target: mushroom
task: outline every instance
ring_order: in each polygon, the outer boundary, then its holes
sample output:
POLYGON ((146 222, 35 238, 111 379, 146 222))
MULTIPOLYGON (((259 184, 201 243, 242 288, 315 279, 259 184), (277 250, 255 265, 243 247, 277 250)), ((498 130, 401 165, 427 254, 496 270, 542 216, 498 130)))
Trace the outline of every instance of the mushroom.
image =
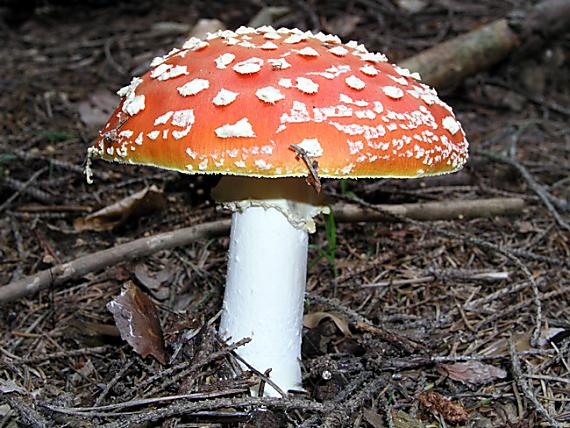
MULTIPOLYGON (((326 210, 318 194, 321 178, 395 177, 410 178, 447 173, 460 169, 466 161, 468 145, 463 131, 449 106, 439 99, 435 91, 420 82, 417 74, 390 64, 383 54, 367 52, 364 46, 353 41, 344 44, 335 36, 285 29, 242 27, 235 31, 219 31, 201 40, 193 38, 163 57, 155 58, 146 74, 118 92, 124 98, 88 153, 87 175, 90 180, 89 160, 94 157, 125 163, 150 165, 191 174, 224 174, 213 196, 233 211, 225 295, 219 333, 231 342, 250 336, 251 342, 237 350, 240 356, 260 372, 270 369, 270 379, 283 391, 302 389, 300 362, 303 305, 306 277, 308 233, 315 230, 314 216, 326 210)), ((268 385, 265 395, 278 395, 278 391, 268 385)))

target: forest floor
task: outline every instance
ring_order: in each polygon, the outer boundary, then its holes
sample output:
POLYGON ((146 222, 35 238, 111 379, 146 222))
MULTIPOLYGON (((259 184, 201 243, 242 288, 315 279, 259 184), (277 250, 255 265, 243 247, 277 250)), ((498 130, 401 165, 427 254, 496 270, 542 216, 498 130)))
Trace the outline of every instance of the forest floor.
MULTIPOLYGON (((232 378, 236 354, 216 337, 217 317, 222 304, 228 237, 213 238, 112 265, 7 304, 0 308, 0 428, 20 426, 229 426, 432 427, 436 426, 505 427, 570 426, 570 250, 569 243, 570 103, 570 35, 566 34, 530 57, 511 58, 439 95, 454 108, 473 149, 465 170, 451 176, 405 181, 390 180, 324 181, 324 193, 348 195, 371 205, 521 197, 525 207, 512 215, 432 221, 336 222, 323 216, 311 238, 303 350, 304 392, 282 400, 250 397, 248 387, 258 376, 247 372, 232 378), (167 363, 140 356, 122 339, 106 306, 129 281, 150 296, 161 320, 167 363)), ((247 24, 263 5, 254 1, 139 2, 48 2, 32 11, 0 9, 0 17, 10 21, 0 27, 0 288, 25 276, 145 236, 230 217, 208 195, 216 180, 144 167, 95 162, 95 184, 87 185, 83 173, 86 151, 118 101, 115 92, 145 70, 150 59, 180 45, 200 18, 218 18, 230 29, 247 24), (87 215, 154 185, 151 196, 138 210, 123 210, 111 224, 107 218, 97 229, 84 220, 87 215)), ((339 34, 344 41, 357 40, 396 63, 442 41, 492 21, 534 2, 507 0, 471 2, 456 0, 344 1, 296 3, 273 24, 339 34)))

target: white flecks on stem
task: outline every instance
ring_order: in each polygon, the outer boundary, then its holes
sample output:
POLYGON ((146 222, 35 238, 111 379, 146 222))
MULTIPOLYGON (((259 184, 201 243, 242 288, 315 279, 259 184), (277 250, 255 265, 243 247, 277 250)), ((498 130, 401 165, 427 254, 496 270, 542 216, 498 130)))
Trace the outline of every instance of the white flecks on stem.
MULTIPOLYGON (((240 356, 259 371, 263 372, 271 367, 270 377, 283 391, 300 389, 302 380, 300 367, 303 303, 305 289, 308 236, 306 231, 293 226, 287 218, 275 208, 251 207, 233 213, 228 262, 228 276, 220 325, 220 333, 223 338, 234 342, 246 337, 253 339, 237 351, 240 356), (266 239, 269 233, 275 240, 266 239)), ((265 395, 279 396, 273 388, 266 384, 265 395)))

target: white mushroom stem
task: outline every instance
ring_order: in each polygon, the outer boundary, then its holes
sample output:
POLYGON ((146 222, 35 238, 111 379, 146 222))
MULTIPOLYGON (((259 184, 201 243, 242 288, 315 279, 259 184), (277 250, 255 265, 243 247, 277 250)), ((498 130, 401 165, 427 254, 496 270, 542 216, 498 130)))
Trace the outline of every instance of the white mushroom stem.
MULTIPOLYGON (((329 211, 303 179, 264 179, 237 177, 224 177, 213 191, 214 198, 233 211, 229 250, 228 273, 219 334, 231 343, 246 338, 251 338, 251 342, 237 349, 237 353, 249 364, 262 373, 271 368, 269 377, 282 391, 302 390, 300 363, 304 296, 306 280, 308 233, 315 230, 314 215, 329 211)), ((281 396, 270 385, 265 385, 266 396, 281 396)))
MULTIPOLYGON (((242 358, 262 373, 271 368, 270 379, 284 391, 302 389, 300 362, 304 295, 306 279, 308 232, 293 226, 281 212, 274 208, 254 207, 233 214, 230 241, 228 271, 220 329, 220 334, 231 342, 247 337, 251 337, 251 342, 236 351, 242 358)), ((265 385, 265 396, 280 396, 271 386, 265 385)))

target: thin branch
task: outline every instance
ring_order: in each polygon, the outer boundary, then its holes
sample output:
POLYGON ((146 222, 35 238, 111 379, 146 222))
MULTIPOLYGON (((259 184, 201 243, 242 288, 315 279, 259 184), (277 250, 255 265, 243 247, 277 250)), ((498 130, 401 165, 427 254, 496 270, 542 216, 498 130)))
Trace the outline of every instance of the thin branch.
MULTIPOLYGON (((140 239, 108 249, 93 253, 18 280, 0 288, 0 305, 33 295, 44 289, 60 286, 66 282, 79 279, 86 274, 100 270, 128 260, 147 256, 159 251, 185 245, 196 240, 226 235, 229 230, 231 220, 220 220, 140 239)), ((381 221, 408 219, 427 220, 450 219, 461 217, 468 218, 519 212, 524 208, 524 200, 517 198, 499 200, 492 199, 473 201, 448 201, 413 204, 375 206, 370 204, 365 207, 374 209, 364 209, 353 206, 335 206, 335 218, 340 222, 381 221)))
POLYGON ((542 323, 542 308, 540 300, 540 293, 538 287, 534 278, 529 270, 515 254, 510 250, 482 239, 473 237, 467 236, 437 227, 427 223, 422 223, 408 217, 403 216, 396 212, 384 210, 383 207, 369 203, 355 196, 335 195, 340 199, 356 202, 363 206, 379 212, 400 222, 414 225, 421 228, 424 228, 438 234, 451 238, 463 241, 505 256, 523 272, 527 278, 533 291, 533 302, 535 306, 535 323, 531 340, 533 346, 537 343, 540 335, 542 323))
POLYGON ((525 379, 521 369, 520 362, 512 337, 509 340, 509 351, 511 356, 513 377, 516 383, 530 402, 532 403, 535 408, 550 424, 553 428, 560 428, 562 427, 558 421, 551 415, 535 396, 526 380, 525 379))
MULTIPOLYGON (((33 174, 26 182, 22 183, 16 180, 12 179, 8 177, 4 177, 3 180, 4 184, 12 188, 16 188, 16 192, 9 197, 5 202, 0 205, 0 212, 7 208, 20 194, 28 192, 28 187, 34 183, 41 174, 42 174, 49 168, 44 167, 33 174)), ((50 199, 50 203, 53 202, 53 198, 49 195, 46 194, 48 199, 50 199)), ((38 198, 41 202, 46 202, 46 198, 38 198)))
POLYGON ((534 178, 526 168, 516 159, 509 157, 503 156, 499 154, 481 150, 476 150, 475 153, 479 154, 495 161, 507 164, 516 169, 525 180, 530 188, 530 189, 534 191, 554 218, 558 225, 566 230, 570 230, 570 224, 563 219, 554 206, 551 201, 551 196, 544 189, 534 178))
POLYGON ((159 251, 185 245, 200 239, 209 238, 226 234, 230 226, 230 220, 220 220, 212 222, 138 239, 128 243, 84 256, 74 260, 37 273, 14 282, 0 288, 0 305, 34 294, 51 286, 58 287, 66 282, 80 278, 85 274, 103 269, 121 262, 150 255, 159 251))

